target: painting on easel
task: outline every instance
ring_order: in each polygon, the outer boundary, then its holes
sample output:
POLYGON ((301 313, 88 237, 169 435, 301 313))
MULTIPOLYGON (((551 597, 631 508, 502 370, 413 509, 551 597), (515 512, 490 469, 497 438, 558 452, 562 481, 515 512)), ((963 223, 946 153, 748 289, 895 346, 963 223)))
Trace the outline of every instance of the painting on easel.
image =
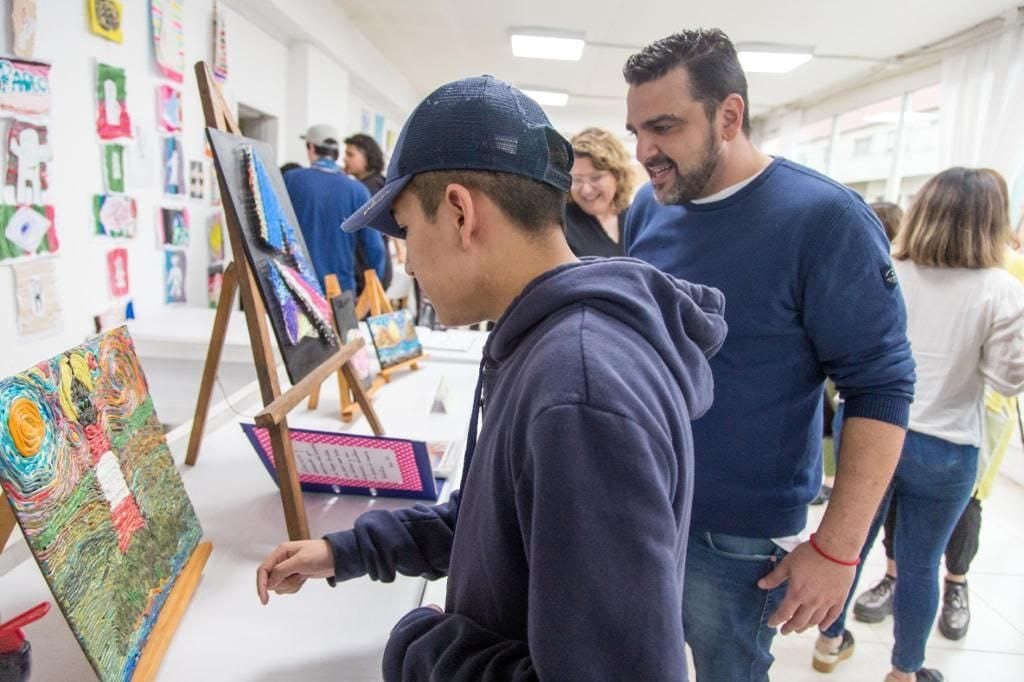
POLYGON ((332 311, 314 270, 283 181, 269 146, 258 141, 209 129, 208 134, 219 174, 224 183, 244 238, 244 250, 255 277, 291 382, 295 384, 339 350, 338 338, 332 324, 332 311))
POLYGON ((123 327, 75 347, 18 375, 0 380, 0 484, 45 579, 84 652, 101 680, 130 680, 165 603, 191 559, 203 533, 168 448, 131 339, 123 327))
POLYGON ((423 355, 422 345, 418 339, 412 318, 408 311, 403 309, 395 312, 367 318, 367 322, 382 370, 419 357, 423 355))

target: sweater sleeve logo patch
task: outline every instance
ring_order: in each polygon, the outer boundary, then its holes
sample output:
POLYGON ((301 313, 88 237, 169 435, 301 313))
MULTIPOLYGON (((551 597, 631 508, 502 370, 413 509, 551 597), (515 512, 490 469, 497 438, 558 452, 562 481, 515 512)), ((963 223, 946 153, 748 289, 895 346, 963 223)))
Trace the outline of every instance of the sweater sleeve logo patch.
POLYGON ((897 286, 898 280, 895 270, 891 264, 887 264, 882 266, 880 270, 883 281, 886 287, 891 290, 897 286))

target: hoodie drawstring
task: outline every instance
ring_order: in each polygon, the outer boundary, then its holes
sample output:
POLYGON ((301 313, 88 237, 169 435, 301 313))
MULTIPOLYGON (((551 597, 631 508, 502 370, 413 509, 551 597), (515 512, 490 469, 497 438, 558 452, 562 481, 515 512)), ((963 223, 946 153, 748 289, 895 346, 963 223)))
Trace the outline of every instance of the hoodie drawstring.
POLYGON ((478 418, 482 408, 482 404, 484 377, 484 367, 486 360, 482 358, 478 375, 478 379, 475 390, 466 443, 460 489, 464 488, 470 465, 477 442, 478 430, 478 418))

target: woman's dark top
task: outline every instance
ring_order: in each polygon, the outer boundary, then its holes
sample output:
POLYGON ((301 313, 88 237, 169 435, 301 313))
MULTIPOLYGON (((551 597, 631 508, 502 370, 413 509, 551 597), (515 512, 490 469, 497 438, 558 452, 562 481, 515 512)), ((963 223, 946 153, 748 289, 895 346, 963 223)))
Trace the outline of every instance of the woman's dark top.
MULTIPOLYGON (((620 243, 615 242, 605 231, 598 220, 584 211, 576 203, 568 202, 566 208, 566 227, 565 232, 567 241, 570 248, 577 257, 591 256, 612 257, 625 255, 623 247, 620 243)), ((620 240, 625 220, 626 211, 624 210, 618 215, 618 221, 620 240)))

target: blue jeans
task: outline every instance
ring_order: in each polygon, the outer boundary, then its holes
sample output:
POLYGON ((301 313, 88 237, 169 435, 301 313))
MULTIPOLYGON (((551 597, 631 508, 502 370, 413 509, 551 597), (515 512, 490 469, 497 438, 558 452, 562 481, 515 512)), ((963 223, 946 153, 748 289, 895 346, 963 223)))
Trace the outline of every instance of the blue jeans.
POLYGON ((702 682, 765 682, 774 659, 769 650, 777 629, 766 626, 766 621, 785 597, 785 585, 766 592, 757 586, 757 581, 772 571, 786 553, 770 540, 692 531, 688 541, 683 611, 686 640, 692 650, 697 681, 702 682))
POLYGON ((884 521, 891 500, 898 505, 895 533, 895 557, 898 573, 894 597, 894 628, 895 644, 891 660, 894 667, 908 673, 915 672, 923 665, 927 640, 938 608, 939 598, 939 563, 950 537, 968 502, 976 482, 978 448, 950 442, 909 430, 893 480, 874 519, 861 555, 862 560, 842 614, 824 634, 835 638, 842 634, 847 610, 854 597, 864 559, 869 552, 884 521))

